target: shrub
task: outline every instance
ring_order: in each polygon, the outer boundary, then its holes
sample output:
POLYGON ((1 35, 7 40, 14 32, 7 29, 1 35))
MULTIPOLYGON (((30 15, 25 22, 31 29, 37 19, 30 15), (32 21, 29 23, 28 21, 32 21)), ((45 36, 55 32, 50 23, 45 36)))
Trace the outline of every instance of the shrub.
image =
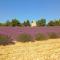
POLYGON ((0 35, 0 45, 7 45, 12 43, 12 41, 11 41, 9 36, 1 34, 0 35))
POLYGON ((50 39, 53 39, 58 38, 60 37, 56 34, 58 33, 51 32, 49 33, 48 34, 50 39))
POLYGON ((33 39, 31 35, 29 34, 23 33, 19 35, 17 39, 18 41, 22 42, 26 42, 33 41, 33 39))
POLYGON ((37 33, 35 37, 35 40, 40 41, 49 39, 48 38, 48 37, 42 33, 37 33))

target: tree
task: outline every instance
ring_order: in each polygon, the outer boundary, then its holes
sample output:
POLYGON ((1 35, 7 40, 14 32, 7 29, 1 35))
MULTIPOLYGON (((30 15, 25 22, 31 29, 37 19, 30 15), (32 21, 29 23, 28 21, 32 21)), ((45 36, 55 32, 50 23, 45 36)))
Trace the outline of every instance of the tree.
POLYGON ((58 19, 59 25, 60 27, 60 19, 58 19))
POLYGON ((54 26, 59 26, 59 20, 55 20, 54 22, 54 26))
POLYGON ((0 26, 3 26, 3 23, 0 23, 0 26))
POLYGON ((31 21, 27 20, 23 22, 23 26, 31 26, 30 23, 30 22, 31 21))
POLYGON ((8 19, 5 24, 5 26, 10 26, 11 24, 11 23, 8 19))
POLYGON ((52 21, 49 21, 47 25, 50 26, 54 26, 54 21, 50 20, 52 21))
POLYGON ((41 19, 36 22, 37 24, 37 26, 46 26, 46 19, 42 19, 44 18, 41 19))
POLYGON ((48 24, 48 26, 60 26, 60 19, 52 21, 51 20, 48 24))
POLYGON ((11 24, 11 26, 21 26, 21 23, 16 19, 12 19, 11 24))

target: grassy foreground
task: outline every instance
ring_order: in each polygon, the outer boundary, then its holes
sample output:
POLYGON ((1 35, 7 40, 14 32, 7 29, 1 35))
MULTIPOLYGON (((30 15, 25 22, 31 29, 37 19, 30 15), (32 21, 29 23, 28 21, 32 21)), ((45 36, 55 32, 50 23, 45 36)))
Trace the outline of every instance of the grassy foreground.
POLYGON ((0 60, 60 60, 60 39, 49 39, 51 40, 39 41, 34 42, 24 43, 18 42, 14 45, 0 46, 0 60))

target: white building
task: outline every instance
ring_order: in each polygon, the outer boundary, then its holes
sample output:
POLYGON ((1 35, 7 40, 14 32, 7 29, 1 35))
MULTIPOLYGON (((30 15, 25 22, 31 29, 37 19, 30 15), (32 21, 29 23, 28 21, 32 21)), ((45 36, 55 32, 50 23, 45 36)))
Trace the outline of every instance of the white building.
POLYGON ((35 27, 36 25, 36 21, 34 19, 31 24, 31 27, 35 27))

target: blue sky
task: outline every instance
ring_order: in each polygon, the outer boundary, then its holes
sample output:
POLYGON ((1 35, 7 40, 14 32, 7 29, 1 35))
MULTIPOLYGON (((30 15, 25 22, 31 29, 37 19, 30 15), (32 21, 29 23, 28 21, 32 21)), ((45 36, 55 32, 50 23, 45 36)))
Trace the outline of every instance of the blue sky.
POLYGON ((48 23, 49 20, 60 18, 60 0, 0 0, 0 22, 4 22, 9 19, 10 20, 14 18, 16 18, 20 20, 22 22, 27 19, 31 20, 29 21, 33 20, 37 20, 41 18, 46 18, 48 23))

